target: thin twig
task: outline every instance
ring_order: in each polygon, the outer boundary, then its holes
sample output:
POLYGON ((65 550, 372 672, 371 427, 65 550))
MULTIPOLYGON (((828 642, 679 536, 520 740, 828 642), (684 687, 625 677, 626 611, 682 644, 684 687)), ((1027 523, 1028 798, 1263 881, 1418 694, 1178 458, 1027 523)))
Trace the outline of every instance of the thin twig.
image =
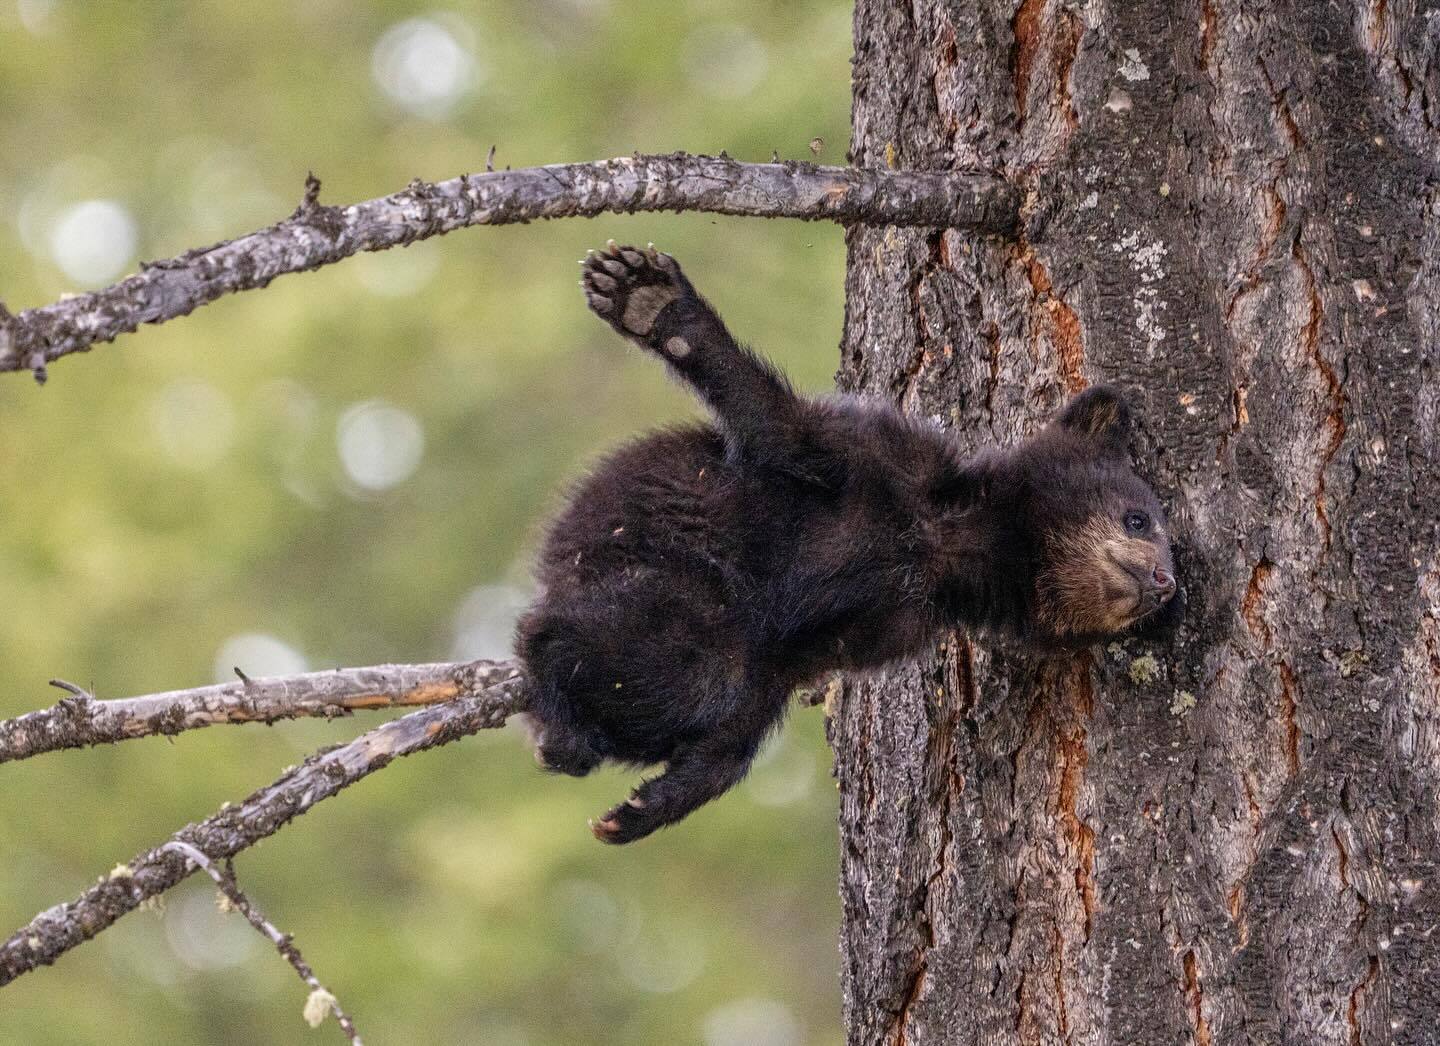
POLYGON ((317 1026, 329 1012, 333 1014, 353 1046, 363 1046, 361 1038, 350 1017, 344 1012, 334 994, 324 987, 293 942, 291 935, 283 933, 262 914, 239 887, 232 870, 222 871, 202 852, 190 844, 179 840, 173 840, 159 849, 178 853, 208 874, 221 892, 258 932, 270 940, 282 957, 286 959, 311 991, 310 999, 316 1001, 315 1014, 311 1013, 312 1008, 307 1002, 306 1013, 313 1026, 317 1026))
POLYGON ((242 675, 234 682, 123 699, 97 700, 82 687, 56 679, 50 683, 73 694, 50 707, 0 722, 0 764, 43 753, 160 734, 169 735, 221 723, 272 722, 288 718, 346 716, 357 710, 429 705, 451 700, 463 693, 459 679, 471 680, 482 688, 499 686, 520 699, 528 683, 514 661, 385 665, 300 674, 294 676, 250 679, 242 675))
POLYGON ((998 178, 945 171, 873 170, 795 162, 753 164, 722 158, 673 154, 480 173, 431 184, 416 180, 400 193, 343 207, 320 205, 318 180, 309 177, 302 203, 289 218, 249 235, 143 266, 142 271, 110 287, 10 316, 0 313, 0 370, 31 370, 39 378, 48 362, 136 330, 142 323, 160 323, 187 313, 226 294, 267 286, 276 276, 318 268, 363 251, 382 250, 470 226, 644 211, 686 211, 855 223, 967 228, 1000 233, 1015 226, 1019 201, 1015 189, 998 178))
POLYGON ((105 876, 74 900, 45 910, 0 945, 0 987, 42 965, 52 964, 65 952, 91 938, 152 897, 158 896, 192 874, 186 860, 167 846, 171 842, 185 842, 216 860, 228 859, 274 833, 318 803, 403 756, 433 748, 485 729, 497 728, 523 706, 520 690, 503 680, 488 687, 464 665, 454 679, 461 695, 446 703, 422 709, 386 723, 341 746, 314 755, 238 805, 227 805, 201 823, 183 828, 162 845, 142 852, 124 866, 124 874, 105 876))
POLYGON ((94 700, 94 695, 84 688, 78 685, 62 679, 55 678, 48 681, 50 686, 66 691, 76 697, 86 701, 94 700))

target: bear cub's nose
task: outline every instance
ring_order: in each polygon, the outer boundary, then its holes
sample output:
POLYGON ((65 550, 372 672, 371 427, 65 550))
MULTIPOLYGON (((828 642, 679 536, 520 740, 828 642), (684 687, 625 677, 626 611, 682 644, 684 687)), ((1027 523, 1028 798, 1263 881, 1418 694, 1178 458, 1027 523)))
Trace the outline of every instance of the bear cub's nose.
POLYGON ((1153 581, 1162 602, 1171 597, 1175 593, 1177 585, 1173 575, 1161 567, 1156 566, 1152 574, 1153 581))

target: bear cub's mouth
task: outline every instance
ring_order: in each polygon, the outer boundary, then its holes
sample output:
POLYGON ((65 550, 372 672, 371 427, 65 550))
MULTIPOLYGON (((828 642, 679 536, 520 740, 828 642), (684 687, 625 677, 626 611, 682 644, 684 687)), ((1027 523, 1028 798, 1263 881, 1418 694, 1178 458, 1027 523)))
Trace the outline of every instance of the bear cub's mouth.
POLYGON ((1159 565, 1139 565, 1122 562, 1112 555, 1111 559, 1115 566, 1120 568, 1134 583, 1129 594, 1133 601, 1127 613, 1136 620, 1154 613, 1176 595, 1178 585, 1173 573, 1159 565))
POLYGON ((1136 581, 1136 608, 1137 616, 1145 616, 1156 611, 1175 596, 1178 586, 1175 578, 1171 572, 1157 565, 1145 572, 1129 571, 1136 581))

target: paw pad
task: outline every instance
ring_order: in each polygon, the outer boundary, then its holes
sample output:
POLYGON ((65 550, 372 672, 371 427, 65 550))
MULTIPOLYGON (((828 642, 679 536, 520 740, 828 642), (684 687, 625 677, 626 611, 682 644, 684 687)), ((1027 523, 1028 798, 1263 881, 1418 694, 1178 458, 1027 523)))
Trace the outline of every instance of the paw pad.
MULTIPOLYGON (((611 240, 605 250, 590 252, 582 262, 582 285, 589 308, 625 336, 645 340, 654 330, 656 319, 662 310, 689 290, 674 259, 652 248, 643 251, 630 246, 620 247, 611 240)), ((672 350, 668 342, 665 351, 675 359, 688 354, 689 346, 681 340, 671 338, 670 342, 679 341, 683 349, 672 350)))

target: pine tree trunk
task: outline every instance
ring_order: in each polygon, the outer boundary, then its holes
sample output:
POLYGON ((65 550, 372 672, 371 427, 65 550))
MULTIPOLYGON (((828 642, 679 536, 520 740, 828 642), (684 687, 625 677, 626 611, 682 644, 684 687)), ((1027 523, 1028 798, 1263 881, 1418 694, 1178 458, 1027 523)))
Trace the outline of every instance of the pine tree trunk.
POLYGON ((1172 642, 1127 641, 1049 662, 998 640, 952 635, 930 660, 847 686, 830 719, 841 791, 844 993, 851 1043, 1440 1043, 1440 554, 1440 374, 1435 373, 1440 317, 1440 13, 1407 0, 1313 2, 978 0, 858 0, 852 149, 858 165, 1001 171, 1025 192, 1023 229, 1007 240, 942 231, 855 228, 850 235, 842 386, 893 399, 978 446, 1016 442, 1087 382, 1119 382, 1143 415, 1137 459, 1168 505, 1190 617, 1172 642))

